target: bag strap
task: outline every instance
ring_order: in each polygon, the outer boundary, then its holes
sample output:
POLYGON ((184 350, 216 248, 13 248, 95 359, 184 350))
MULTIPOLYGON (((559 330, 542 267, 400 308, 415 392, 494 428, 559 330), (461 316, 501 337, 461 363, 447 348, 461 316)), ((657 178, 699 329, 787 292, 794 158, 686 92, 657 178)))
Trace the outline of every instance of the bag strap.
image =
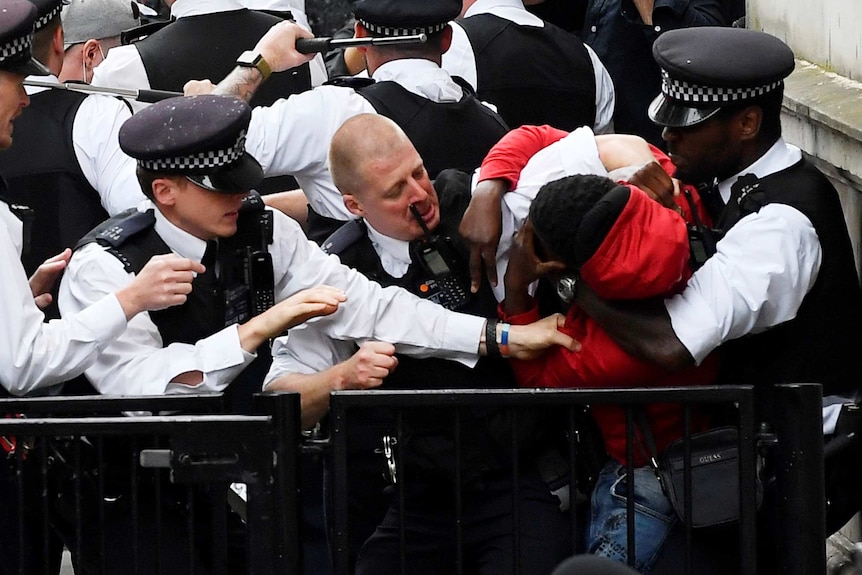
MULTIPOLYGON (((649 464, 660 484, 664 487, 661 475, 659 469, 657 449, 655 439, 646 417, 644 410, 640 408, 636 408, 634 413, 636 425, 640 430, 648 451, 645 455, 647 457, 649 464)), ((643 445, 639 440, 638 444, 643 452, 643 445)))

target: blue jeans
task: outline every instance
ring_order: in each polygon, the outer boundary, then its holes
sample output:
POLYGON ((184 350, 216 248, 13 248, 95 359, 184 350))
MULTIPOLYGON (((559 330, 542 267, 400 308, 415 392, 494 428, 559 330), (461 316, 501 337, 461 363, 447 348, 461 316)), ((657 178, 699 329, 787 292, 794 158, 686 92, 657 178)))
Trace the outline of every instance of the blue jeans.
MULTIPOLYGON (((587 532, 587 552, 613 559, 625 563, 627 559, 627 511, 626 507, 627 481, 625 467, 613 460, 603 468, 593 491, 590 522, 587 532)), ((671 529, 677 520, 671 505, 664 493, 652 469, 647 466, 634 469, 634 491, 635 569, 642 573, 649 573, 671 529)))

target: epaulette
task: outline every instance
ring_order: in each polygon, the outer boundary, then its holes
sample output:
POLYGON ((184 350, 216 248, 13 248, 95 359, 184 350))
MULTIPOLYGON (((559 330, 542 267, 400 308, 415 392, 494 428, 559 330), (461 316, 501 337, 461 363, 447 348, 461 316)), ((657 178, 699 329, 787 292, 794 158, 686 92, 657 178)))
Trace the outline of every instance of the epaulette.
POLYGON ((345 76, 337 76, 326 81, 323 85, 341 87, 348 87, 357 90, 374 84, 375 80, 367 77, 345 76))
POLYGON ((358 219, 354 219, 347 222, 330 235, 321 245, 321 249, 327 254, 333 254, 338 255, 354 244, 366 234, 366 226, 363 220, 358 219))
POLYGON ((94 241, 104 245, 116 248, 120 246, 131 237, 153 225, 155 221, 155 216, 152 209, 145 212, 140 212, 134 207, 105 221, 86 235, 76 244, 75 249, 94 241))
POLYGON ((120 41, 121 45, 129 45, 150 35, 158 31, 175 20, 171 19, 167 20, 154 20, 140 26, 120 32, 120 41))

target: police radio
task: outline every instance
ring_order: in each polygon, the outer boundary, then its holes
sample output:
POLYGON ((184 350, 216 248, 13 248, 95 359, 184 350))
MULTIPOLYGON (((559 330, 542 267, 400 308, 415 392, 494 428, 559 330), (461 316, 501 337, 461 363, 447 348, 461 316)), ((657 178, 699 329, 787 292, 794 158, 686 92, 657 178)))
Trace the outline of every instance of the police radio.
POLYGON ((255 251, 249 255, 250 283, 252 310, 252 315, 256 316, 264 312, 275 305, 274 290, 274 278, 271 254, 265 251, 255 251))
POLYGON ((419 296, 434 302, 450 310, 458 310, 470 300, 470 284, 460 272, 463 267, 456 251, 449 238, 431 233, 416 207, 411 205, 410 210, 424 232, 424 238, 415 242, 411 242, 410 249, 413 260, 419 262, 426 274, 426 278, 417 287, 419 296))

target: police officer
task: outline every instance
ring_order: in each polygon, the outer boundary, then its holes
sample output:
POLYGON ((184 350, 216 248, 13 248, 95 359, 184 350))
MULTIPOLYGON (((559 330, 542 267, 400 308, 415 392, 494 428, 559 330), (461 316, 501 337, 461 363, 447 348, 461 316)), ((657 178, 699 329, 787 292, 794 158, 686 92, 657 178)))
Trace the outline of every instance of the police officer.
MULTIPOLYGON (((421 154, 432 177, 447 167, 470 171, 479 165, 486 152, 508 130, 504 122, 440 67, 441 56, 449 47, 452 31, 448 22, 459 13, 461 3, 456 0, 359 0, 351 4, 357 19, 355 36, 360 37, 426 33, 428 37, 426 44, 363 47, 373 84, 356 90, 348 87, 324 87, 280 101, 271 107, 256 110, 249 133, 249 148, 261 162, 267 174, 292 173, 308 198, 310 234, 315 240, 324 238, 343 221, 351 218, 331 180, 326 159, 328 146, 334 132, 347 119, 359 113, 377 113, 391 118, 402 127, 421 154)), ((285 70, 303 60, 294 48, 298 31, 286 25, 274 29, 255 46, 254 61, 274 71, 285 70)), ((266 76, 252 67, 245 71, 235 72, 217 87, 217 92, 243 95, 252 92, 266 76)))
MULTIPOLYGON (((44 316, 34 301, 34 295, 42 294, 60 269, 65 266, 69 253, 40 269, 29 284, 20 260, 24 239, 22 231, 25 225, 16 215, 17 209, 5 202, 5 184, 0 186, 0 266, 4 270, 0 284, 0 320, 4 327, 0 334, 0 396, 25 394, 62 382, 81 373, 105 347, 110 340, 120 334, 134 315, 146 309, 158 309, 183 302, 191 289, 192 272, 205 271, 198 263, 174 256, 158 258, 146 265, 139 278, 114 294, 107 294, 91 307, 61 320, 44 323, 44 316)), ((35 484, 24 485, 25 506, 22 510, 18 504, 19 487, 13 467, 15 461, 5 450, 0 450, 0 556, 0 573, 34 573, 55 570, 59 567, 59 553, 45 556, 46 535, 41 530, 43 518, 35 515, 41 509, 35 484)), ((47 74, 47 70, 31 56, 32 31, 37 9, 24 0, 6 0, 0 13, 0 149, 7 150, 12 143, 13 123, 30 100, 21 85, 27 74, 47 74)), ((14 444, 4 440, 0 445, 10 449, 14 444)))
MULTIPOLYGON (((17 123, 16 145, 7 153, 0 155, 0 168, 9 185, 8 197, 13 202, 31 207, 35 215, 30 252, 24 256, 24 268, 31 274, 47 258, 74 244, 88 231, 111 214, 118 213, 137 204, 144 199, 137 186, 134 174, 134 162, 119 149, 117 134, 122 123, 132 114, 120 99, 68 91, 28 87, 31 103, 17 123)), ((56 82, 64 60, 64 32, 61 21, 61 10, 64 4, 61 0, 34 0, 39 15, 34 30, 34 55, 52 74, 38 79, 56 82)), ((131 8, 127 3, 128 19, 132 21, 131 8)))
MULTIPOLYGON (((173 91, 182 91, 184 83, 195 78, 222 78, 231 70, 237 57, 252 46, 270 27, 282 19, 271 14, 248 9, 238 0, 165 0, 171 11, 172 23, 130 45, 114 49, 94 73, 92 84, 100 86, 135 89, 153 89, 173 91)), ((301 66, 289 73, 276 78, 255 96, 252 105, 268 105, 280 97, 301 92, 326 80, 321 61, 313 80, 309 65, 301 66)), ((144 104, 132 103, 137 110, 144 104)))
MULTIPOLYGON (((643 316, 646 321, 624 326, 599 318, 628 350, 673 370, 700 362, 712 349, 723 346, 728 381, 753 383, 799 381, 823 382, 825 394, 842 393, 855 388, 860 370, 858 352, 862 330, 858 319, 862 313, 862 302, 851 247, 837 193, 829 181, 781 137, 780 114, 784 80, 794 67, 793 53, 782 41, 762 32, 732 28, 695 28, 668 32, 657 40, 653 53, 663 72, 662 93, 650 106, 650 117, 661 126, 680 180, 718 184, 713 190, 725 206, 712 215, 725 232, 714 256, 696 272, 683 293, 670 299, 656 313, 643 316)), ((584 304, 599 307, 587 290, 583 291, 584 304)))
POLYGON ((614 87, 608 72, 595 53, 575 36, 529 13, 521 0, 471 0, 464 2, 463 18, 454 22, 452 47, 444 54, 442 66, 454 76, 459 76, 468 81, 483 101, 491 102, 510 127, 546 124, 569 131, 585 125, 592 127, 595 133, 613 132, 614 87))
MULTIPOLYGON (((392 420, 382 410, 369 410, 353 415, 349 438, 349 550, 353 560, 361 544, 356 573, 400 573, 399 523, 406 527, 406 573, 455 572, 453 494, 459 488, 465 501, 463 559, 465 572, 506 573, 511 569, 513 555, 523 572, 547 572, 569 552, 571 535, 567 519, 534 468, 537 436, 524 416, 520 442, 525 451, 518 480, 519 506, 524 521, 516 526, 510 522, 512 497, 510 439, 495 410, 467 409, 461 421, 462 485, 454 485, 453 461, 440 453, 453 453, 452 420, 438 412, 405 414, 406 427, 395 472, 404 482, 406 517, 400 516, 397 502, 384 496, 379 477, 380 463, 374 453, 392 420), (514 530, 521 529, 519 551, 511 549, 514 530), (473 562, 477 556, 487 558, 483 567, 473 562)), ((487 283, 479 293, 470 295, 466 253, 456 230, 470 197, 470 175, 447 169, 432 183, 414 146, 393 120, 373 114, 360 114, 348 120, 334 135, 330 152, 333 175, 349 210, 363 220, 349 222, 324 244, 346 264, 383 285, 402 287, 423 298, 481 317, 494 318, 498 301, 487 283)), ((395 348, 384 342, 365 342, 357 353, 351 342, 335 341, 312 325, 277 342, 274 364, 268 376, 269 388, 295 390, 303 394, 303 419, 308 425, 325 413, 330 390, 384 386, 388 389, 509 388, 517 386, 507 363, 499 358, 482 358, 474 369, 433 358, 394 357, 395 348)))

